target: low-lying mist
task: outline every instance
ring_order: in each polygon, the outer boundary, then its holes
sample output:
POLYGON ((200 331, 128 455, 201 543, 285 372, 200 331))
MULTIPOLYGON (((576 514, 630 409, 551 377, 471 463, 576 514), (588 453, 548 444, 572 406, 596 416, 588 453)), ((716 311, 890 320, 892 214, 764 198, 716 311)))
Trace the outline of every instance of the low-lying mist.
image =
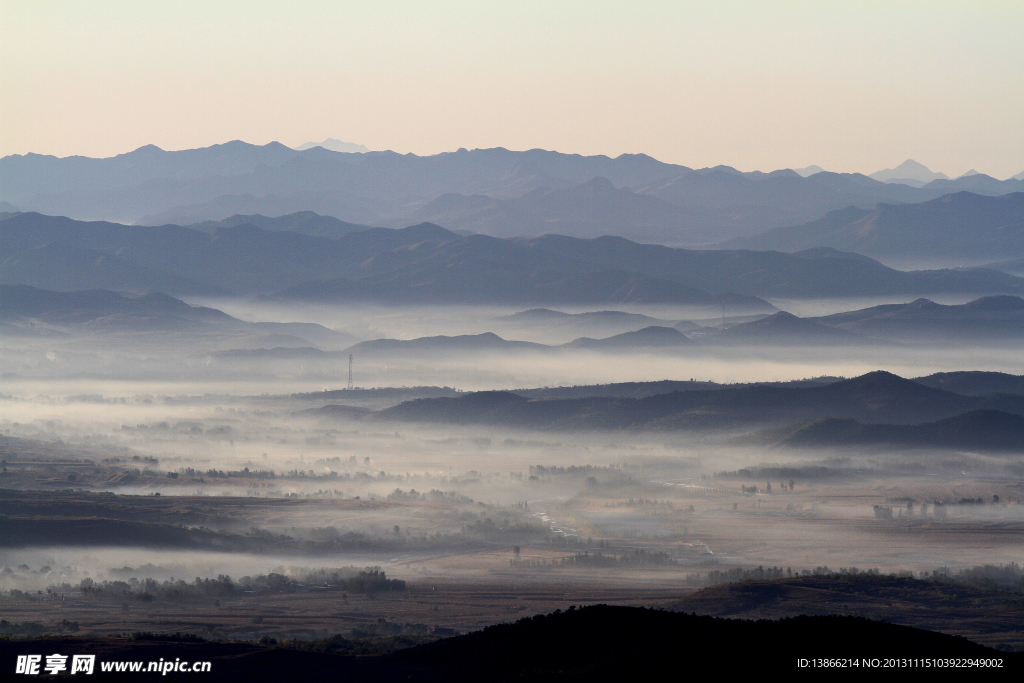
MULTIPOLYGON (((349 358, 337 348, 297 354, 224 354, 239 347, 239 336, 118 333, 0 338, 0 603, 59 611, 53 587, 62 588, 81 616, 52 615, 110 631, 118 619, 164 618, 181 604, 201 605, 220 633, 257 638, 269 633, 256 622, 286 600, 325 600, 361 620, 390 619, 429 602, 406 599, 415 592, 501 586, 503 591, 601 588, 605 600, 635 590, 686 591, 725 580, 860 568, 907 574, 1021 562, 1019 537, 1024 530, 1024 463, 1019 452, 875 446, 789 448, 753 439, 766 424, 724 421, 702 431, 658 424, 642 430, 575 425, 532 431, 512 425, 389 421, 376 412, 409 400, 474 391, 689 379, 722 383, 778 382, 823 376, 848 378, 883 369, 908 378, 957 369, 1024 373, 1020 350, 1003 346, 689 346, 677 349, 601 352, 584 349, 354 354, 352 380, 355 388, 392 387, 395 391, 347 391, 349 358), (246 602, 255 611, 228 628, 228 607, 246 602)), ((568 331, 545 332, 494 320, 514 309, 276 308, 266 303, 206 302, 252 320, 321 323, 363 339, 498 332, 505 338, 561 344, 568 331)), ((636 306, 629 311, 659 318, 712 322, 715 312, 636 306)), ((832 312, 829 303, 804 302, 802 312, 832 312)), ((503 619, 504 613, 465 617, 476 625, 503 619)), ((419 613, 415 623, 448 623, 419 613)))

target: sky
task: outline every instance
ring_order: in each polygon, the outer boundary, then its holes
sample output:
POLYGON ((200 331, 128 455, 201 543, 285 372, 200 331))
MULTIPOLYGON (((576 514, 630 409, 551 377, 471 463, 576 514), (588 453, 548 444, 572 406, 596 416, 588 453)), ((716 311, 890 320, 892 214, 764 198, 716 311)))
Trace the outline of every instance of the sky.
POLYGON ((1024 2, 1013 0, 708 1, 696 2, 453 1, 365 2, 190 0, 0 0, 0 154, 113 156, 151 143, 165 149, 195 148, 237 139, 260 145, 275 140, 291 146, 331 138, 420 155, 469 148, 547 149, 582 154, 646 153, 664 161, 699 167, 725 164, 747 171, 819 165, 830 171, 871 173, 911 158, 954 177, 972 168, 1000 179, 1024 171, 1024 2))

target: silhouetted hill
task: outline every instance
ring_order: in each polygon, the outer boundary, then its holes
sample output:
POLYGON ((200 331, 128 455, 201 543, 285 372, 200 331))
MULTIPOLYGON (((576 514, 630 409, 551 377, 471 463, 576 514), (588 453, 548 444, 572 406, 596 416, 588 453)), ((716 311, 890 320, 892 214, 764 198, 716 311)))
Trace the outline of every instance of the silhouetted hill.
POLYGON ((666 349, 689 346, 694 343, 677 329, 669 327, 649 326, 636 331, 627 332, 603 339, 581 338, 565 344, 561 348, 600 350, 658 349, 666 349))
MULTIPOLYGON (((639 398, 681 391, 702 391, 750 386, 754 384, 721 384, 709 381, 698 381, 692 380, 664 380, 649 382, 631 382, 596 385, 582 385, 563 387, 550 387, 527 389, 516 389, 514 393, 527 398, 577 398, 610 397, 639 398)), ((754 383, 758 385, 797 388, 821 386, 839 381, 837 377, 819 377, 807 379, 782 382, 754 383)))
POLYGON ((777 424, 831 417, 854 419, 866 422, 912 424, 951 417, 974 410, 993 409, 1024 416, 1024 397, 1011 396, 967 397, 924 386, 883 371, 876 371, 857 378, 802 388, 761 385, 744 385, 699 391, 681 391, 635 399, 609 397, 530 399, 503 391, 501 402, 496 402, 487 394, 469 394, 453 399, 426 399, 404 403, 380 412, 379 419, 418 422, 486 423, 519 428, 574 430, 722 428, 753 424, 777 424))
POLYGON ((832 344, 855 343, 859 341, 858 335, 800 318, 785 311, 781 311, 763 319, 731 326, 714 336, 713 341, 753 344, 767 344, 798 345, 827 343, 832 344))
POLYGON ((653 325, 672 328, 677 322, 635 313, 630 313, 620 310, 598 310, 581 313, 566 313, 548 308, 531 308, 508 315, 500 315, 494 319, 498 326, 514 330, 526 330, 533 334, 548 333, 574 334, 573 336, 601 337, 639 330, 653 325))
POLYGON ((950 449, 969 449, 1018 452, 1024 449, 1024 416, 1005 413, 994 410, 977 410, 934 422, 916 425, 864 424, 852 419, 825 418, 765 432, 741 439, 745 443, 769 444, 777 446, 818 448, 873 445, 877 446, 922 447, 950 449))
POLYGON ((999 393, 1024 395, 1024 376, 1020 376, 997 372, 971 371, 938 372, 925 377, 915 378, 914 382, 964 395, 977 396, 999 393))
POLYGON ((478 351, 541 350, 551 348, 545 345, 519 341, 508 341, 490 332, 474 335, 442 336, 425 337, 407 340, 389 339, 380 339, 361 342, 345 350, 345 353, 365 355, 427 352, 470 351, 478 351))
MULTIPOLYGON (((41 323, 71 330, 100 332, 109 331, 177 330, 182 331, 237 331, 280 339, 291 337, 293 341, 312 343, 334 349, 351 344, 355 337, 312 323, 244 322, 216 309, 191 305, 163 293, 152 293, 133 298, 105 290, 61 292, 20 285, 0 285, 0 322, 13 326, 41 323)), ((299 353, 292 349, 276 349, 283 353, 299 353)), ((264 351, 239 351, 243 355, 264 351)))
POLYGON ((144 324, 150 324, 156 319, 167 319, 176 321, 229 326, 242 326, 246 324, 216 309, 191 306, 166 294, 156 293, 130 298, 105 290, 66 292, 51 291, 22 285, 0 285, 0 319, 7 321, 30 318, 58 324, 78 324, 94 322, 102 319, 103 323, 110 324, 114 316, 120 324, 128 324, 134 320, 144 324))
POLYGON ((851 207, 803 225, 774 229, 756 236, 735 239, 722 245, 731 248, 768 249, 791 252, 818 246, 825 246, 891 261, 946 261, 953 264, 963 260, 973 263, 986 260, 1018 258, 1024 256, 1024 191, 995 197, 961 191, 922 203, 897 205, 880 203, 872 212, 851 207))
MULTIPOLYGON (((392 655, 396 660, 409 663, 435 660, 448 663, 446 674, 454 680, 606 680, 657 679, 678 668, 680 656, 696 661, 725 663, 739 651, 752 662, 796 662, 808 649, 823 657, 841 657, 853 647, 869 657, 904 656, 882 652, 906 652, 908 656, 945 657, 954 650, 976 657, 1006 656, 998 652, 957 637, 853 617, 799 617, 777 621, 736 621, 639 608, 596 605, 490 627, 482 631, 421 646, 392 655)), ((1016 665, 1019 656, 1010 655, 1016 665)))
POLYGON ((911 340, 969 340, 978 341, 983 339, 1004 340, 1024 339, 1024 299, 1016 296, 989 296, 959 305, 941 305, 924 298, 905 304, 889 304, 810 319, 811 321, 851 332, 885 338, 911 340))
MULTIPOLYGON (((802 615, 839 615, 882 618, 891 623, 941 632, 960 634, 973 641, 993 645, 1000 643, 1020 646, 1017 627, 1020 623, 1024 607, 1011 590, 999 590, 990 578, 982 586, 944 580, 923 581, 907 577, 849 573, 774 579, 751 579, 715 585, 700 590, 669 606, 672 611, 742 619, 780 619, 802 615)), ((928 525, 929 521, 919 520, 906 523, 928 525)))
POLYGON ((350 420, 355 419, 361 419, 373 413, 373 410, 366 408, 354 406, 332 404, 317 408, 300 411, 295 414, 306 416, 321 418, 350 420))

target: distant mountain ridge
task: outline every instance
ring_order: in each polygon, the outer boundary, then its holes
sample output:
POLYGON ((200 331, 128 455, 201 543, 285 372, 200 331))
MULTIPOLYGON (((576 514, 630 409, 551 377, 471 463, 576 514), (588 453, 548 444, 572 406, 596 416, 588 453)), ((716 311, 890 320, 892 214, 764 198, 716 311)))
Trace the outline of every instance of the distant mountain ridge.
POLYGON ((646 303, 676 303, 706 307, 716 316, 725 305, 730 315, 777 311, 760 297, 814 297, 892 295, 1024 293, 1024 279, 986 269, 904 272, 888 268, 870 258, 825 248, 790 254, 741 250, 689 250, 642 244, 615 237, 581 239, 558 235, 503 239, 479 235, 462 236, 430 223, 399 229, 374 228, 327 238, 285 230, 268 231, 250 224, 218 226, 209 231, 173 225, 145 227, 103 222, 83 222, 31 213, 0 216, 0 284, 25 284, 57 290, 108 289, 143 292, 157 290, 175 294, 209 294, 276 295, 282 299, 313 301, 375 301, 381 303, 498 303, 520 305, 646 303))
POLYGON ((791 170, 742 173, 725 165, 701 170, 664 163, 645 155, 583 156, 540 150, 512 151, 501 148, 465 150, 423 157, 391 152, 342 153, 318 146, 299 151, 277 143, 259 146, 236 141, 201 149, 166 152, 152 145, 107 159, 16 154, 0 159, 0 199, 25 210, 72 217, 149 224, 188 224, 222 220, 236 214, 278 216, 309 210, 350 223, 396 227, 423 221, 440 222, 448 227, 505 236, 559 232, 585 238, 608 232, 638 240, 676 245, 712 243, 773 228, 800 224, 850 205, 869 209, 880 203, 920 202, 960 190, 993 195, 1024 190, 1020 180, 999 181, 981 174, 953 180, 936 180, 920 188, 881 182, 863 175, 820 172, 805 177, 791 170))
POLYGON ((850 207, 803 225, 774 229, 756 236, 732 240, 722 245, 732 248, 769 249, 792 252, 815 247, 829 247, 885 260, 908 260, 965 259, 970 262, 1024 257, 1024 192, 1016 192, 997 197, 984 196, 965 191, 947 195, 924 203, 899 205, 879 204, 873 211, 850 207))

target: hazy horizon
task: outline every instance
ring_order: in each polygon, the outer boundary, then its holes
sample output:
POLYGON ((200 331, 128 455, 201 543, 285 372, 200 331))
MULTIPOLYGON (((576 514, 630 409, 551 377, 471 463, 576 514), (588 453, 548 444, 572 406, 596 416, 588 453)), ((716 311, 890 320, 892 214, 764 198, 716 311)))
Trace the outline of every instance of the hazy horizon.
POLYGON ((2 119, 0 153, 109 156, 150 144, 169 150, 201 147, 234 139, 295 145, 331 137, 381 149, 425 155, 465 148, 551 149, 583 155, 637 153, 692 167, 729 165, 744 171, 818 166, 839 172, 873 173, 911 159, 954 177, 972 169, 1003 179, 1024 171, 1024 94, 1020 28, 1024 23, 1024 5, 1003 2, 921 3, 655 3, 630 8, 574 3, 468 7, 446 2, 360 5, 304 4, 176 3, 172 6, 110 2, 75 5, 7 0, 0 2, 2 119))
MULTIPOLYGON (((256 146, 263 146, 277 143, 298 151, 303 151, 323 144, 310 141, 299 144, 295 143, 287 144, 278 139, 270 140, 264 143, 254 143, 238 138, 211 143, 200 147, 187 147, 170 149, 149 143, 104 156, 96 157, 81 154, 53 155, 45 155, 32 151, 19 154, 15 153, 7 156, 23 156, 31 154, 38 154, 63 159, 79 157, 84 158, 114 158, 135 152, 146 147, 155 147, 166 152, 186 151, 208 147, 212 147, 239 142, 256 146)), ((392 149, 367 149, 360 142, 329 138, 323 143, 340 143, 354 149, 342 150, 326 148, 330 151, 345 151, 351 153, 362 153, 383 152, 400 153, 392 149)), ((893 162, 892 167, 880 168, 870 172, 854 171, 826 168, 821 170, 826 172, 843 173, 858 173, 868 176, 885 172, 892 172, 897 167, 908 162, 916 162, 916 159, 906 159, 898 164, 893 162)), ((789 169, 799 173, 818 164, 808 167, 798 167, 758 168, 736 169, 742 172, 770 172, 789 169)), ((688 166, 680 162, 670 162, 642 151, 640 152, 624 152, 619 155, 597 153, 581 156, 604 156, 612 158, 634 154, 650 156, 658 161, 688 166)), ((508 149, 513 152, 522 152, 543 149, 538 147, 512 149, 496 146, 473 148, 468 151, 475 151, 489 149, 508 149)), ((417 156, 434 156, 459 152, 467 148, 461 147, 424 154, 408 153, 417 156)), ((959 174, 946 174, 950 180, 979 173, 975 168, 959 174)), ((981 171, 980 173, 1001 180, 1020 177, 1020 173, 999 177, 981 171)), ((566 155, 571 153, 556 149, 542 150, 566 155)), ((941 169, 927 168, 937 174, 942 173, 941 169)), ((714 164, 713 166, 728 166, 728 164, 714 164)), ((888 182, 898 182, 898 178, 888 182)), ((702 168, 697 166, 689 166, 693 168, 702 168)))

